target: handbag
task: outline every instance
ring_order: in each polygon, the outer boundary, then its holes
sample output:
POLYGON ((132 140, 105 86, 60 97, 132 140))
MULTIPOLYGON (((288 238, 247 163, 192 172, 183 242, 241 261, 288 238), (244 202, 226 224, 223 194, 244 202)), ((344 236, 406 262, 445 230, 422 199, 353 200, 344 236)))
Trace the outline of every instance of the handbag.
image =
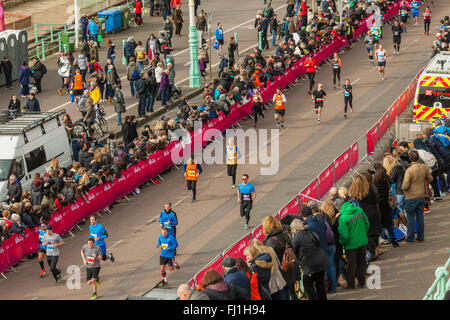
POLYGON ((216 39, 213 46, 215 50, 216 48, 216 51, 219 47, 219 43, 216 39))
MULTIPOLYGON (((280 264, 280 268, 285 272, 286 272, 290 270, 296 265, 297 259, 294 252, 290 246, 286 243, 284 246, 284 252, 283 250, 282 260, 280 264)), ((280 243, 282 247, 284 245, 283 244, 277 237, 273 237, 280 243)))

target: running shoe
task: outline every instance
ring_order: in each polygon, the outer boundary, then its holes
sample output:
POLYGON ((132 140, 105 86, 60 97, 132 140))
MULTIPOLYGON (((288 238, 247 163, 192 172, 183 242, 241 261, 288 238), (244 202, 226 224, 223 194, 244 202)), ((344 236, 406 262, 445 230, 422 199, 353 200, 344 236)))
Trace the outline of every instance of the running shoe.
POLYGON ((425 33, 424 31, 424 35, 427 35, 426 31, 425 33))
POLYGON ((351 108, 350 111, 353 112, 353 108, 351 108))
POLYGON ((285 127, 285 125, 283 124, 281 124, 281 128, 284 129, 285 127))
POLYGON ((98 299, 97 298, 97 293, 93 293, 91 299, 92 300, 98 299))
POLYGON ((341 85, 339 81, 338 83, 338 87, 342 86, 341 85))
POLYGON ((346 120, 347 116, 346 113, 344 113, 344 117, 346 120))
POLYGON ((447 193, 443 192, 440 192, 440 196, 443 197, 447 196, 447 193))
POLYGON ((61 281, 61 271, 56 277, 56 283, 60 283, 61 281))
POLYGON ((168 286, 168 281, 164 280, 163 281, 163 286, 168 286))
POLYGON ((385 80, 384 76, 383 78, 382 76, 381 80, 385 80))
POLYGON ((432 212, 431 209, 427 208, 424 208, 424 213, 426 214, 430 214, 432 212))
POLYGON ((236 189, 234 188, 236 187, 234 183, 232 186, 232 189, 236 189))
POLYGON ((430 201, 431 199, 431 202, 442 201, 442 198, 440 197, 431 197, 430 201))
POLYGON ((249 225, 247 224, 245 224, 244 228, 245 230, 249 230, 249 225))
POLYGON ((63 90, 59 89, 57 91, 60 96, 62 95, 62 91, 63 90))
POLYGON ((40 273, 40 277, 43 278, 46 274, 46 270, 44 269, 42 269, 40 273))
POLYGON ((180 270, 180 268, 181 268, 179 264, 174 264, 176 269, 176 270, 180 270))
POLYGON ((320 120, 321 119, 317 120, 317 123, 320 124, 320 120))
POLYGON ((334 90, 336 87, 336 85, 333 85, 334 90))
POLYGON ((113 252, 109 252, 110 260, 113 264, 115 260, 115 259, 112 253, 113 252))

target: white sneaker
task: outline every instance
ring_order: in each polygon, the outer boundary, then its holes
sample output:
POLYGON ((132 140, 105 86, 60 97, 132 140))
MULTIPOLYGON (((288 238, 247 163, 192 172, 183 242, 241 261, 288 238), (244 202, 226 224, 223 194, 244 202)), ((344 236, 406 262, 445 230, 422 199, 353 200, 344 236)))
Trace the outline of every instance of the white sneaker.
POLYGON ((249 230, 249 225, 247 224, 246 223, 244 229, 247 230, 249 230))
POLYGON ((382 76, 381 80, 385 80, 384 76, 383 78, 382 76))

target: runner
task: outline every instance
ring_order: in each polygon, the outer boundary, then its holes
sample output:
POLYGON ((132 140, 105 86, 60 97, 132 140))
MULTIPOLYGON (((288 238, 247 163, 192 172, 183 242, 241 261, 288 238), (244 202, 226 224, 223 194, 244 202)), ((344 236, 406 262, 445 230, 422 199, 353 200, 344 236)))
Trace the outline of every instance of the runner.
POLYGON ((264 118, 263 107, 263 99, 258 89, 256 89, 254 90, 253 99, 252 97, 253 103, 254 103, 252 108, 254 120, 254 127, 258 126, 257 125, 258 115, 259 115, 263 118, 264 118))
POLYGON ((403 31, 403 29, 399 24, 398 20, 395 20, 394 23, 393 27, 392 25, 393 38, 394 50, 394 54, 399 54, 400 47, 401 41, 401 34, 403 31))
POLYGON ((168 202, 165 204, 165 208, 160 214, 159 223, 161 228, 165 227, 166 228, 168 229, 170 235, 172 235, 175 239, 176 237, 176 227, 178 223, 177 217, 175 212, 171 209, 171 204, 172 203, 168 202))
POLYGON ((341 64, 341 60, 338 56, 338 54, 336 51, 333 56, 332 62, 333 68, 333 88, 336 88, 336 76, 338 80, 338 87, 340 87, 340 82, 341 64))
POLYGON ((400 6, 399 13, 401 20, 401 24, 404 33, 407 33, 406 27, 407 23, 408 13, 409 9, 408 4, 404 1, 403 0, 400 6))
POLYGON ((102 254, 102 258, 104 262, 108 259, 113 263, 114 263, 115 259, 111 251, 107 253, 106 241, 105 243, 104 239, 108 237, 109 237, 109 235, 106 230, 101 224, 97 223, 97 218, 94 214, 90 217, 90 221, 91 225, 89 227, 89 232, 90 230, 89 237, 93 237, 95 241, 95 245, 99 246, 101 250, 102 254))
POLYGON ((44 235, 47 234, 47 222, 43 221, 41 223, 41 228, 39 232, 39 240, 40 248, 38 252, 38 258, 39 264, 41 268, 40 276, 41 278, 45 276, 46 275, 46 271, 44 265, 44 257, 46 253, 46 246, 43 245, 44 240, 44 235))
POLYGON ((249 182, 249 178, 248 174, 242 174, 242 183, 238 185, 237 197, 237 201, 240 205, 240 216, 245 218, 245 230, 249 230, 249 225, 248 225, 250 217, 250 212, 252 208, 252 204, 256 197, 255 187, 249 182))
POLYGON ((192 190, 193 194, 192 202, 196 201, 196 185, 198 180, 198 176, 202 173, 202 169, 201 165, 197 163, 198 162, 194 160, 194 156, 192 153, 191 157, 184 166, 184 175, 187 181, 187 188, 188 190, 192 190))
POLYGON ((418 0, 414 0, 414 1, 410 3, 410 4, 412 11, 412 17, 415 21, 415 24, 413 25, 417 26, 419 25, 418 20, 419 10, 420 6, 420 2, 418 0))
POLYGON ((83 246, 81 251, 81 255, 83 263, 86 267, 86 280, 88 285, 92 285, 93 291, 92 295, 91 300, 95 300, 97 297, 97 289, 99 282, 100 277, 99 276, 100 271, 101 267, 100 266, 100 262, 102 259, 102 255, 101 248, 97 245, 95 245, 95 240, 92 236, 88 238, 88 243, 83 246))
POLYGON ((320 124, 321 116, 323 108, 325 97, 326 99, 326 94, 324 90, 323 91, 323 86, 322 84, 318 84, 318 89, 314 90, 314 91, 312 95, 312 99, 314 102, 315 113, 318 114, 318 118, 317 123, 320 124))
POLYGON ((353 107, 352 103, 353 97, 352 90, 352 86, 349 79, 346 79, 343 87, 344 99, 344 118, 347 118, 347 109, 348 103, 350 106, 350 111, 353 112, 353 107))
POLYGON ((378 50, 375 52, 378 62, 378 70, 382 75, 382 80, 385 80, 385 74, 386 58, 388 57, 388 53, 387 52, 383 47, 384 46, 380 45, 378 50))
POLYGON ((274 119, 275 117, 277 127, 279 127, 280 125, 280 119, 281 117, 281 128, 284 129, 285 127, 284 123, 285 109, 285 104, 287 101, 285 96, 282 92, 280 87, 278 87, 276 93, 273 98, 273 101, 275 105, 275 110, 274 119))
POLYGON ((382 32, 381 28, 380 28, 375 25, 372 27, 371 27, 370 31, 373 37, 373 43, 375 52, 377 50, 377 46, 379 42, 380 37, 382 32))
POLYGON ((424 35, 430 35, 429 31, 431 22, 431 17, 432 17, 430 8, 428 7, 430 6, 426 6, 426 7, 423 13, 424 21, 424 35))
POLYGON ((75 99, 75 104, 76 102, 77 106, 80 99, 83 94, 84 84, 83 78, 81 74, 80 69, 78 69, 77 68, 76 73, 72 79, 71 88, 73 90, 75 99))
POLYGON ((311 53, 306 60, 304 65, 306 69, 306 73, 308 77, 309 81, 309 89, 308 93, 310 94, 312 93, 312 89, 314 85, 315 81, 314 81, 317 64, 316 60, 313 57, 312 53, 311 53))
POLYGON ((59 258, 59 250, 58 248, 64 244, 64 242, 60 235, 53 232, 53 228, 50 224, 47 228, 47 233, 43 237, 43 246, 46 246, 46 250, 47 262, 54 278, 57 284, 61 281, 61 270, 57 269, 57 265, 59 258))
POLYGON ((166 227, 163 227, 161 231, 161 235, 159 235, 158 243, 157 244, 157 248, 161 247, 160 262, 161 274, 163 278, 163 285, 168 286, 166 274, 166 265, 168 265, 169 270, 172 271, 174 270, 174 265, 177 270, 180 270, 180 266, 175 260, 175 251, 178 247, 178 243, 176 239, 171 235, 166 227))
POLYGON ((366 49, 369 57, 369 61, 371 65, 374 65, 373 57, 374 49, 374 38, 371 32, 370 30, 366 36, 364 41, 366 45, 366 49))
POLYGON ((240 152, 236 145, 234 143, 234 138, 230 137, 228 140, 228 144, 226 147, 227 172, 228 176, 232 176, 232 186, 233 190, 235 188, 236 178, 237 165, 237 161, 241 156, 240 152))

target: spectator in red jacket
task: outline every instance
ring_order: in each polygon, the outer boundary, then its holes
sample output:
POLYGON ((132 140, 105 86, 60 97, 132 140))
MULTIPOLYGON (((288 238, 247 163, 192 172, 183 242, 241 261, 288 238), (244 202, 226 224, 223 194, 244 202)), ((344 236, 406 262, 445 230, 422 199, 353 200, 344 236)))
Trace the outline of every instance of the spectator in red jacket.
POLYGON ((308 77, 309 81, 309 89, 308 93, 311 94, 315 81, 314 81, 317 64, 317 61, 314 59, 312 54, 310 54, 306 61, 304 65, 306 69, 306 73, 308 77))
POLYGON ((135 2, 134 7, 135 17, 135 21, 136 25, 139 25, 143 24, 142 14, 142 10, 143 6, 141 2, 139 0, 135 2))

